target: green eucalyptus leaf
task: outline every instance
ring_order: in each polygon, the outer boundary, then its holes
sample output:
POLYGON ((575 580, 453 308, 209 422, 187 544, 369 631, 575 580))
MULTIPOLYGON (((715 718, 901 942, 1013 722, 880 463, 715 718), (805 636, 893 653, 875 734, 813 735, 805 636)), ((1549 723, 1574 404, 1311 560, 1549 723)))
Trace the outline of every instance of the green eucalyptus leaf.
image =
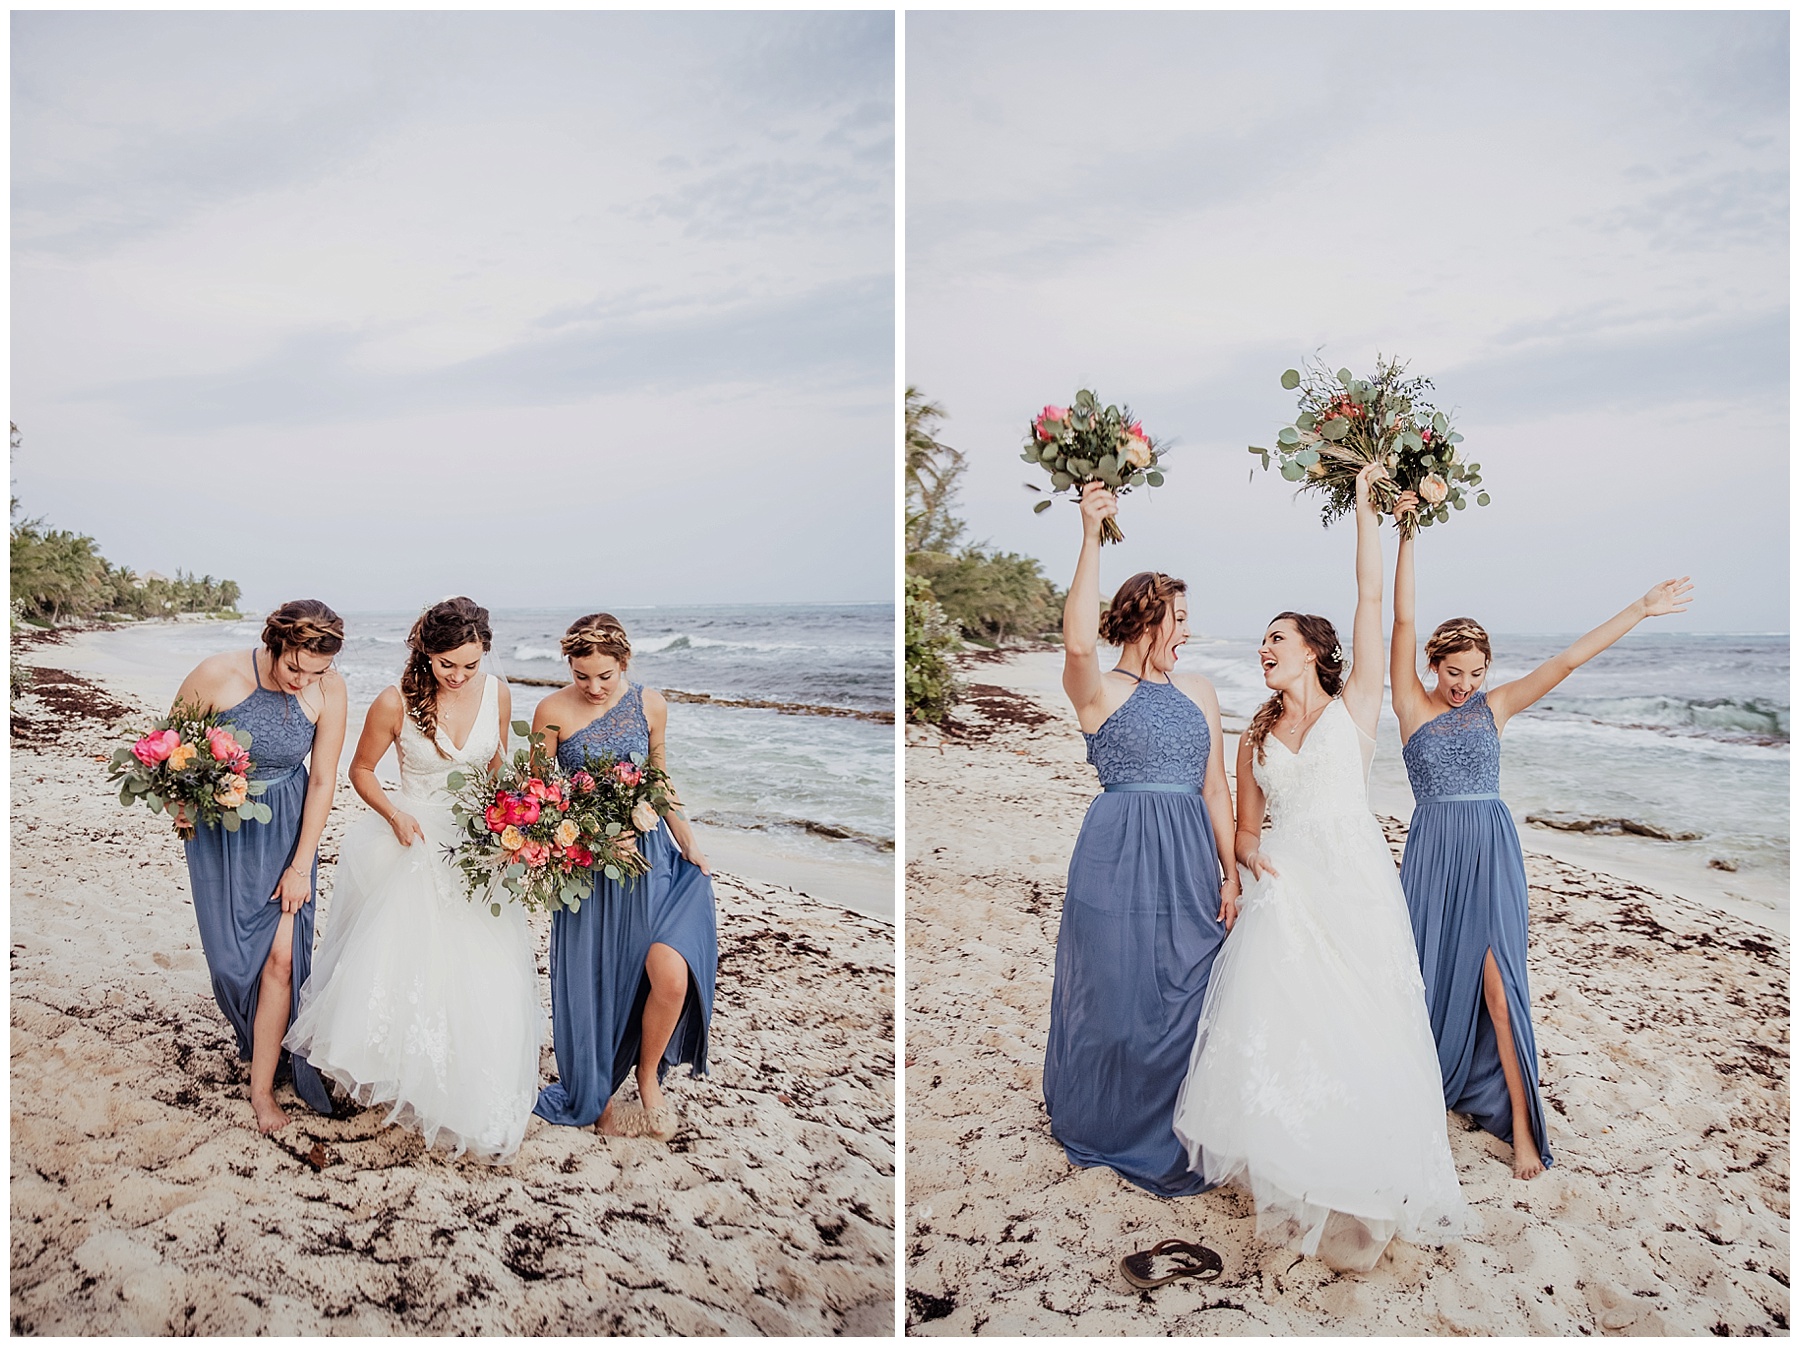
POLYGON ((134 795, 128 787, 121 787, 119 798, 121 805, 128 806, 133 802, 134 795))
POLYGON ((1282 464, 1280 471, 1285 480, 1296 481, 1305 476, 1305 469, 1296 462, 1289 461, 1282 464))
POLYGON ((616 821, 612 821, 607 824, 605 831, 605 835, 609 837, 614 837, 620 834, 622 830, 622 825, 616 821))
POLYGON ((1317 419, 1310 411, 1302 411, 1296 419, 1295 424, 1302 431, 1311 430, 1316 427, 1317 419))
POLYGON ((1466 499, 1459 495, 1453 498, 1452 503, 1454 509, 1460 511, 1466 507, 1466 499))
POLYGON ((222 816, 220 821, 228 832, 237 832, 241 825, 239 817, 235 811, 227 811, 222 816))
POLYGON ((607 878, 616 882, 621 880, 623 876, 621 870, 615 865, 609 864, 604 867, 604 873, 607 878))
POLYGON ((499 917, 502 912, 502 905, 496 902, 490 904, 490 912, 495 917, 499 917))
POLYGON ((1299 433, 1294 427, 1285 426, 1280 429, 1277 437, 1278 443, 1282 445, 1291 445, 1297 443, 1300 437, 1299 433))
POLYGON ((1437 435, 1445 435, 1448 431, 1448 422, 1441 412, 1434 412, 1432 419, 1432 428, 1437 435))
POLYGON ((1156 471, 1150 471, 1145 474, 1148 485, 1152 487, 1160 487, 1164 481, 1163 473, 1156 471))
POLYGON ((1309 448, 1301 451, 1294 456, 1294 461, 1303 468, 1309 468, 1319 461, 1319 455, 1317 451, 1309 448))
POLYGON ((1119 461, 1115 455, 1108 454, 1101 457, 1096 466, 1096 472, 1104 478, 1117 474, 1119 467, 1119 461))
POLYGON ((1301 378, 1298 370, 1290 368, 1281 375, 1280 382, 1283 388, 1290 391, 1298 388, 1301 378))
POLYGON ((1485 507, 1491 503, 1491 499, 1488 493, 1482 492, 1477 495, 1477 505, 1485 507))
POLYGON ((1066 471, 1058 471, 1052 475, 1052 490, 1063 490, 1073 485, 1074 477, 1066 471))
POLYGON ((152 810, 160 812, 164 809, 165 803, 164 798, 153 790, 146 792, 145 798, 147 803, 152 810))
POLYGON ((1137 472, 1132 474, 1129 480, 1130 484, 1134 486, 1140 486, 1145 484, 1147 475, 1143 472, 1137 472))
POLYGON ((1322 428, 1321 433, 1326 439, 1334 442, 1341 441, 1347 434, 1350 428, 1350 422, 1345 418, 1338 417, 1327 420, 1322 428))
POLYGON ((1051 506, 1053 502, 1049 498, 1036 503, 1033 508, 1033 512, 1040 514, 1051 506))
POLYGON ((1348 368, 1344 368, 1337 371, 1336 377, 1338 382, 1348 389, 1351 385, 1353 381, 1353 376, 1348 368))
POLYGON ((1268 451, 1264 448, 1256 446, 1248 446, 1248 452, 1258 455, 1266 455, 1268 451))
POLYGON ((447 775, 446 782, 449 791, 460 791, 467 785, 467 777, 462 771, 452 771, 447 775))
POLYGON ((232 725, 230 728, 234 738, 246 751, 250 750, 253 744, 253 734, 247 730, 242 730, 232 725))
POLYGON ((511 729, 514 734, 521 737, 529 737, 532 732, 530 723, 523 720, 516 720, 512 722, 511 729))
POLYGON ((235 813, 238 818, 247 821, 255 821, 257 806, 251 802, 247 801, 229 812, 235 813))

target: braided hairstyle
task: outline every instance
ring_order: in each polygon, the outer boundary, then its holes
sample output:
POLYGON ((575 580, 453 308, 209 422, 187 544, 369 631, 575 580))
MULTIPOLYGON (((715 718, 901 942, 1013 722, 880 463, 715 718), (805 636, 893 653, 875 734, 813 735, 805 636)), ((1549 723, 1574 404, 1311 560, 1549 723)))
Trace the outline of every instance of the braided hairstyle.
POLYGON ((275 661, 289 651, 296 650, 334 657, 344 645, 344 624, 342 618, 321 601, 313 598, 287 602, 267 616, 261 639, 275 661))
MULTIPOLYGON (((1319 683, 1328 696, 1336 697, 1343 686, 1345 666, 1344 653, 1333 623, 1324 617, 1286 611, 1276 615, 1268 626, 1285 619, 1293 623, 1302 639, 1315 654, 1314 666, 1319 683)), ((1283 694, 1278 691, 1257 710, 1245 732, 1259 762, 1263 760, 1266 736, 1284 711, 1283 694)))
POLYGON ((405 640, 410 652, 400 683, 406 713, 436 748, 438 684, 431 667, 431 657, 478 641, 484 652, 491 651, 492 637, 488 611, 465 596, 447 599, 427 609, 417 620, 405 640))
POLYGON ((1123 648, 1159 627, 1169 611, 1175 596, 1187 592, 1185 582, 1160 572, 1147 571, 1134 574, 1119 587, 1111 603, 1099 618, 1099 637, 1109 645, 1123 648))
POLYGON ((1479 650, 1490 664, 1492 657, 1490 641, 1487 633, 1481 625, 1471 618, 1453 618, 1440 624, 1426 642, 1425 649, 1429 667, 1435 668, 1445 656, 1471 650, 1479 650))
POLYGON ((631 656, 631 646, 625 630, 617 618, 608 613, 601 612, 583 616, 570 625, 561 641, 561 650, 565 657, 571 659, 606 653, 616 659, 621 669, 628 668, 631 656))

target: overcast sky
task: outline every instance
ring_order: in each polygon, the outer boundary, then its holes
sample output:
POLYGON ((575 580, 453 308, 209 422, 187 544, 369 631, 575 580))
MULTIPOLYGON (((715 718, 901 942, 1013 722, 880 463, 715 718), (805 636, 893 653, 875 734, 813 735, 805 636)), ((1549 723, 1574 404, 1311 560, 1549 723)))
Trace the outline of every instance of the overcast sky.
POLYGON ((1698 588, 1692 613, 1657 630, 1788 630, 1788 15, 1772 13, 909 14, 907 28, 907 376, 951 413, 942 435, 970 457, 961 497, 973 537, 1037 556, 1066 585, 1080 537, 1072 504, 1033 517, 1022 480, 1048 481, 1016 456, 1030 414, 1086 385, 1139 411, 1150 431, 1177 440, 1167 487, 1129 496, 1120 513, 1128 543, 1105 553, 1105 587, 1144 567, 1168 570, 1191 582, 1196 630, 1253 635, 1280 608, 1313 609, 1347 624, 1354 602, 1351 523, 1321 530, 1316 506, 1271 472, 1248 482, 1248 444, 1266 444, 1296 410, 1278 375, 1320 349, 1331 366, 1370 372, 1377 353, 1407 356, 1453 409, 1494 500, 1424 534, 1420 548, 1420 622, 1468 612, 1503 632, 1585 630, 1669 575, 1691 573, 1698 588))
POLYGON ((257 609, 304 593, 349 610, 413 606, 465 591, 491 606, 886 599, 892 594, 894 157, 893 20, 890 14, 41 13, 13 15, 13 417, 25 436, 12 479, 26 512, 93 535, 115 563, 236 577, 257 609))

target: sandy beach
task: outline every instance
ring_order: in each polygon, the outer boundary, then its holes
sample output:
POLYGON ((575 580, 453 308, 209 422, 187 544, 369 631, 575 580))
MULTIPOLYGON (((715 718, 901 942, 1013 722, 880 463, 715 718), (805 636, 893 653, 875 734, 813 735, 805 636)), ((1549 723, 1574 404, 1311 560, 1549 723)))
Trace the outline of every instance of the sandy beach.
MULTIPOLYGON (((965 657, 961 675, 971 687, 950 735, 913 727, 907 752, 907 1182, 906 1271, 908 1332, 932 1334, 1784 1334, 1789 1330, 1787 920, 1718 891, 1663 892, 1538 849, 1535 833, 1524 836, 1533 926, 1529 970, 1554 1168, 1528 1184, 1511 1178, 1508 1146, 1450 1114, 1452 1155, 1483 1232, 1439 1251, 1395 1243, 1370 1274, 1335 1274, 1317 1261, 1256 1243, 1249 1200, 1228 1190, 1170 1202, 1147 1195, 1104 1169, 1073 1169, 1049 1134, 1040 1091, 1053 958, 1069 852, 1096 787, 1072 713, 1055 689, 1055 654, 965 657), (1118 1272, 1119 1256, 1171 1236, 1197 1238, 1224 1256, 1223 1278, 1138 1292, 1118 1272)), ((1405 827, 1383 819, 1397 858, 1405 827)))
MULTIPOLYGON (((89 674, 48 674, 12 707, 12 1327, 15 1334, 891 1334, 893 1322, 893 927, 881 920, 740 874, 718 874, 720 961, 709 1078, 671 1072, 667 1087, 683 1118, 672 1143, 604 1138, 533 1119, 516 1163, 501 1169, 424 1157, 418 1137, 382 1125, 379 1109, 322 1119, 277 1089, 294 1122, 273 1138, 254 1132, 244 1094, 248 1075, 210 991, 179 846, 167 824, 144 809, 123 810, 105 783, 105 760, 124 732, 160 715, 142 692, 89 674)), ((345 827, 364 807, 343 781, 321 849, 320 935, 329 926, 332 865, 345 827)), ((14 656, 45 670, 66 669, 64 645, 37 642, 14 656)), ((548 918, 534 918, 546 1011, 548 918)))

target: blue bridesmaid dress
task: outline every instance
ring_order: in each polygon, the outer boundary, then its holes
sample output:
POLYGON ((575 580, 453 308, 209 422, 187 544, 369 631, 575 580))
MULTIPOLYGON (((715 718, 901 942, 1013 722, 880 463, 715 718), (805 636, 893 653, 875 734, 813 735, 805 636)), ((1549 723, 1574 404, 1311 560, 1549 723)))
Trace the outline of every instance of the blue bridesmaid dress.
MULTIPOLYGON (((250 732, 253 778, 270 783, 260 800, 273 813, 270 823, 246 823, 233 833, 219 825, 199 827, 185 846, 193 904, 217 1002, 236 1034, 240 1059, 250 1061, 260 982, 283 913, 271 896, 296 853, 309 777, 305 762, 316 732, 296 697, 262 686, 253 651, 250 657, 257 690, 220 716, 221 722, 250 732)), ((314 896, 293 915, 289 1022, 298 1011, 301 990, 311 972, 318 867, 315 854, 309 882, 314 896)), ((323 1079, 302 1056, 291 1056, 294 1091, 316 1112, 329 1115, 333 1108, 323 1079)))
POLYGON ((1193 1195, 1215 1186, 1189 1168, 1188 1154, 1172 1128, 1176 1103, 1187 1069, 1215 955, 1227 933, 1219 920, 1220 873, 1212 822, 1200 792, 1212 744, 1204 713, 1188 696, 1170 683, 1142 682, 1088 740, 1088 761, 1097 768, 1104 791, 1090 806, 1072 855, 1057 944, 1043 1087, 1052 1133, 1075 1166, 1107 1165, 1125 1179, 1159 1196, 1193 1195))
POLYGON ((1430 1018, 1437 1045, 1447 1108, 1467 1114, 1492 1135, 1512 1141, 1512 1112, 1494 1027, 1483 995, 1483 964, 1491 948, 1504 986, 1515 1054, 1528 1087, 1528 1106, 1543 1165, 1552 1165, 1541 1101, 1527 977, 1527 882, 1520 843, 1509 811, 1498 794, 1500 740, 1483 692, 1419 727, 1402 749, 1415 801, 1400 873, 1420 960, 1430 1018))
MULTIPOLYGON (((550 945, 553 1044, 559 1079, 541 1090, 534 1112, 554 1124, 590 1126, 637 1065, 643 1013, 650 987, 644 964, 652 944, 663 943, 682 955, 690 972, 686 1003, 658 1067, 659 1081, 671 1066, 689 1062, 694 1074, 705 1074, 717 962, 717 924, 711 880, 681 855, 665 822, 652 833, 638 836, 638 846, 651 870, 628 884, 601 877, 576 912, 554 912, 550 945)), ((581 769, 589 757, 625 757, 649 752, 649 731, 642 707, 641 688, 634 683, 606 713, 558 743, 558 762, 569 773, 581 769)))

